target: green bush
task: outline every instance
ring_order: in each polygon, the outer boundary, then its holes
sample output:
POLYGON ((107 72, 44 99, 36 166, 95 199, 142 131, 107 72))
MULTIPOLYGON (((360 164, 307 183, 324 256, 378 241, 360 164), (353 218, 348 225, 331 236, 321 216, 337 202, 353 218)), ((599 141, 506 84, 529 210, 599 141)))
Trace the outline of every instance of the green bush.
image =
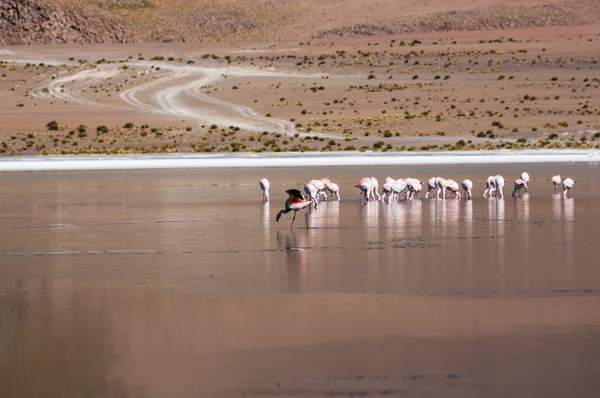
POLYGON ((59 126, 57 122, 53 120, 53 121, 48 122, 46 126, 48 130, 56 131, 59 130, 59 126))

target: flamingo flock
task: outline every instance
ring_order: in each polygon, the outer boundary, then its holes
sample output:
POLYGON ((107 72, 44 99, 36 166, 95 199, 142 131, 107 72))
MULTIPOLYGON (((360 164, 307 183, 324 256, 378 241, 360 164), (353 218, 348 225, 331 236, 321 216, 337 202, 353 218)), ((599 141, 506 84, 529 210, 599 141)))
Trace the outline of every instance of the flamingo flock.
MULTIPOLYGON (((360 199, 364 202, 375 201, 392 202, 405 201, 409 202, 418 198, 424 184, 419 180, 411 177, 395 179, 389 176, 381 186, 381 194, 379 190, 379 181, 374 177, 363 177, 354 186, 360 190, 360 199)), ((303 186, 304 194, 298 189, 289 189, 285 191, 288 195, 283 208, 275 217, 278 223, 282 215, 294 211, 291 227, 292 229, 298 210, 306 216, 306 227, 308 228, 308 216, 304 209, 310 209, 311 205, 316 209, 320 201, 332 199, 341 200, 339 185, 334 183, 328 178, 311 180, 303 186)), ((427 191, 424 198, 429 200, 430 194, 436 199, 460 199, 471 200, 474 185, 472 181, 467 179, 462 181, 460 186, 455 180, 438 177, 432 177, 427 182, 427 191), (461 187, 464 193, 460 192, 461 187)), ((504 198, 503 188, 507 183, 502 175, 491 175, 486 180, 483 194, 484 198, 504 198)), ((530 177, 527 172, 523 172, 514 182, 512 197, 521 197, 528 192, 530 177)), ((575 186, 575 181, 571 178, 566 178, 562 180, 559 174, 550 179, 556 191, 562 183, 563 197, 566 198, 570 196, 570 190, 575 186)), ((263 199, 265 203, 269 202, 269 193, 270 183, 265 177, 259 181, 259 185, 263 192, 263 199)))

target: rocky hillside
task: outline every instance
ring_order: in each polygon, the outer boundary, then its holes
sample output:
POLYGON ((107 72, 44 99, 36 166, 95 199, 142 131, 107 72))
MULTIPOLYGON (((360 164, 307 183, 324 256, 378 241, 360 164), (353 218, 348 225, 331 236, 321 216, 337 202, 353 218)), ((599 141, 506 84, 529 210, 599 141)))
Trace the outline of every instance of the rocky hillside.
POLYGON ((114 16, 94 6, 87 6, 81 3, 53 2, 42 0, 1 0, 0 5, 0 44, 7 45, 43 43, 41 44, 60 43, 119 43, 135 41, 135 36, 127 26, 118 16, 114 16))
POLYGON ((427 0, 302 0, 20 0, 0 0, 0 44, 55 43, 117 43, 137 41, 153 42, 215 41, 226 40, 239 42, 345 36, 364 36, 419 32, 477 30, 550 26, 570 26, 588 24, 600 24, 600 0, 427 0))

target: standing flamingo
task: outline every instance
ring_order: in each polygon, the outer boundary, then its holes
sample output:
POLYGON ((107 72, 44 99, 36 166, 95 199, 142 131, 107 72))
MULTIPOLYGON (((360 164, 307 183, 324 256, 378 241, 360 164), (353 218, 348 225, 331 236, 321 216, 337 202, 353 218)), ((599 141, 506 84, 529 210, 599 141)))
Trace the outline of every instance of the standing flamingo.
POLYGON ((379 189, 379 184, 376 178, 374 177, 370 177, 371 182, 372 186, 372 190, 371 195, 372 195, 374 199, 376 195, 378 201, 382 199, 378 191, 379 189))
POLYGON ((400 199, 400 195, 404 192, 407 200, 409 196, 409 195, 407 191, 407 182, 401 179, 399 179, 391 186, 392 192, 392 200, 395 201, 399 201, 400 199))
POLYGON ((305 185, 304 186, 304 190, 307 195, 314 205, 316 210, 319 200, 318 196, 319 190, 310 182, 305 185))
POLYGON ((489 176, 486 181, 486 188, 483 195, 485 197, 491 197, 493 196, 496 189, 496 180, 495 176, 489 176))
POLYGON ((262 178, 259 182, 260 188, 262 189, 263 193, 263 201, 265 202, 269 202, 269 193, 270 183, 266 178, 262 178))
POLYGON ((322 180, 313 179, 308 182, 307 185, 311 185, 315 187, 317 191, 315 192, 314 197, 318 203, 319 198, 325 191, 326 187, 326 183, 322 180))
POLYGON ((332 183, 329 178, 325 177, 320 180, 324 185, 324 189, 322 190, 320 190, 319 194, 326 202, 328 198, 327 193, 329 184, 331 184, 332 183))
POLYGON ((394 182, 388 182, 386 181, 382 186, 382 192, 381 197, 382 195, 382 200, 386 200, 387 197, 388 202, 390 201, 393 195, 392 186, 396 181, 392 180, 394 182))
POLYGON ((370 200, 373 187, 372 180, 368 177, 364 177, 354 186, 361 190, 361 196, 364 195, 364 201, 366 202, 370 200))
POLYGON ((525 181, 520 178, 514 181, 514 189, 512 195, 514 198, 517 193, 519 193, 520 194, 522 189, 526 189, 524 190, 527 191, 527 185, 525 181))
POLYGON ((500 175, 496 175, 495 178, 496 186, 499 199, 500 198, 504 198, 503 193, 503 188, 505 184, 505 179, 500 175))
POLYGON ((409 200, 413 200, 414 198, 418 196, 418 195, 422 189, 422 184, 420 180, 412 178, 408 178, 404 180, 407 182, 407 188, 409 192, 408 197, 409 200))
POLYGON ((427 185, 427 192, 425 196, 426 200, 428 198, 430 191, 435 190, 437 191, 436 180, 435 176, 434 178, 429 179, 427 185))
POLYGON ((463 180, 461 184, 462 187, 465 192, 465 196, 467 200, 473 199, 472 198, 472 191, 473 185, 472 181, 467 179, 468 180, 463 180))
POLYGON ((563 194, 564 198, 567 198, 567 196, 570 196, 570 191, 574 186, 576 182, 572 179, 571 178, 567 178, 562 182, 563 186, 563 194))
POLYGON ((557 188, 561 183, 562 182, 561 177, 560 175, 556 175, 551 178, 551 180, 554 185, 555 190, 556 192, 557 188))
POLYGON ((339 188, 338 184, 333 183, 329 182, 331 183, 327 184, 327 190, 333 194, 331 195, 335 195, 336 199, 339 201, 340 199, 339 188))
POLYGON ((451 192, 450 193, 454 195, 455 198, 459 199, 462 197, 461 196, 458 183, 453 180, 449 179, 447 180, 446 181, 446 189, 451 192))
POLYGON ((445 179, 437 176, 436 181, 436 185, 437 189, 436 194, 436 198, 439 198, 441 193, 441 198, 445 200, 445 193, 447 185, 447 183, 445 179))
POLYGON ((290 189, 285 191, 289 196, 284 205, 285 209, 279 211, 276 217, 276 221, 278 222, 282 215, 294 210, 294 216, 291 224, 289 229, 292 229, 296 216, 296 213, 299 211, 305 215, 306 219, 306 228, 309 229, 308 220, 308 216, 302 209, 309 207, 312 202, 310 199, 306 199, 298 189, 290 189))

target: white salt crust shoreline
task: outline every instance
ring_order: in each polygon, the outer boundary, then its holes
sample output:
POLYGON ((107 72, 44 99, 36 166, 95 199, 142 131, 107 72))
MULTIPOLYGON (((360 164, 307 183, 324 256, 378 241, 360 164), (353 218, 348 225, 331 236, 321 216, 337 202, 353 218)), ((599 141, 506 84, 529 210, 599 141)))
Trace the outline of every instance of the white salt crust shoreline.
POLYGON ((377 166, 464 165, 497 164, 566 163, 598 162, 600 156, 592 150, 529 150, 527 151, 467 151, 412 153, 395 153, 391 154, 362 152, 326 153, 318 152, 291 153, 229 154, 160 154, 138 155, 74 155, 52 156, 10 157, 0 158, 0 172, 36 171, 123 170, 164 169, 221 168, 307 167, 348 166, 377 166))

